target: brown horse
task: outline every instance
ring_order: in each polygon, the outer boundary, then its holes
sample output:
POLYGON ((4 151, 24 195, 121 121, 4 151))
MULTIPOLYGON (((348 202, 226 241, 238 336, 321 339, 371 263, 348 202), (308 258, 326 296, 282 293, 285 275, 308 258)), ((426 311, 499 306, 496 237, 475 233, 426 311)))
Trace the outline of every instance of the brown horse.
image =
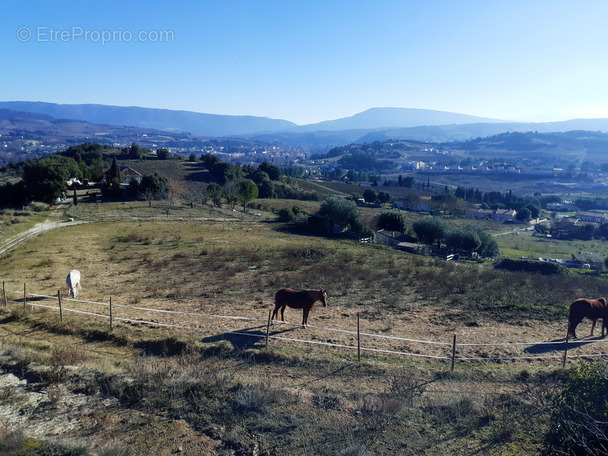
POLYGON ((302 325, 306 329, 309 312, 313 308, 315 303, 320 300, 324 307, 327 305, 327 295, 325 290, 306 290, 298 291, 288 288, 283 288, 285 289, 278 290, 275 295, 275 308, 272 315, 272 321, 278 316, 278 311, 281 310, 281 319, 284 323, 284 311, 287 306, 296 309, 303 309, 303 316, 302 325))
POLYGON ((603 319, 602 332, 602 337, 604 337, 604 331, 608 323, 608 301, 604 298, 599 298, 598 300, 586 299, 576 299, 570 306, 568 331, 568 335, 576 339, 577 337, 575 331, 578 324, 585 318, 591 319, 593 323, 592 324, 591 335, 592 337, 597 319, 603 319))

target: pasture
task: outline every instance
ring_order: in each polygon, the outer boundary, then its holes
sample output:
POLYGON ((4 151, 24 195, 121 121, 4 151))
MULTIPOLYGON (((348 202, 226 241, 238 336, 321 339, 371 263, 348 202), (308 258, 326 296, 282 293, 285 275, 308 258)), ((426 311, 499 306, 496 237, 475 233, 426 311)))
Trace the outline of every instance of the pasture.
MULTIPOLYGON (((239 345, 221 332, 247 329, 251 323, 194 322, 208 333, 188 332, 134 325, 120 325, 109 335, 106 323, 71 315, 61 324, 55 311, 3 311, 0 350, 13 360, 2 365, 43 380, 45 390, 58 391, 41 409, 57 416, 78 399, 94 402, 98 394, 106 398, 108 410, 95 422, 84 418, 61 438, 80 441, 97 450, 110 442, 126 441, 134 454, 274 454, 472 454, 536 454, 540 448, 550 412, 550 397, 558 388, 559 362, 477 363, 459 365, 453 374, 444 362, 370 354, 357 364, 354 352, 286 343, 239 345), (36 369, 38 365, 50 365, 50 374, 36 369)), ((496 271, 489 265, 449 263, 346 240, 312 237, 293 224, 214 216, 178 220, 119 220, 71 226, 47 232, 0 258, 0 275, 10 288, 19 289, 26 282, 30 291, 51 296, 65 291, 65 275, 73 268, 82 273, 80 298, 131 306, 265 319, 273 306, 274 293, 282 287, 327 289, 327 308, 317 304, 308 317, 311 325, 352 330, 360 313, 362 330, 385 335, 448 342, 455 333, 461 342, 550 341, 565 337, 568 306, 574 297, 607 295, 603 278, 577 275, 550 277, 496 271)), ((318 341, 340 342, 334 335, 279 323, 272 328, 296 339, 309 335, 318 341)), ((499 352, 497 346, 476 347, 473 355, 489 357, 499 352)), ((284 312, 288 322, 301 323, 302 312, 289 308, 284 312)), ((48 430, 22 425, 35 438, 48 437, 48 430)), ((586 337, 591 325, 587 320, 578 327, 581 335, 586 337)), ((31 421, 49 419, 49 414, 32 415, 31 421)), ((393 348, 390 342, 378 342, 378 348, 393 348)))

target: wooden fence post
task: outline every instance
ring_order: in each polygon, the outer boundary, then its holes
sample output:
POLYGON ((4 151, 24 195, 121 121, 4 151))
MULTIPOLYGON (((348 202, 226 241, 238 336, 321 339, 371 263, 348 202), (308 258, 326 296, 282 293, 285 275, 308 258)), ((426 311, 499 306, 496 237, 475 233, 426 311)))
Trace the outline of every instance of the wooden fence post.
POLYGON ((269 338, 269 330, 271 322, 271 315, 272 311, 270 310, 269 309, 267 324, 266 331, 265 344, 266 348, 268 346, 269 338))
POLYGON ((358 362, 360 363, 361 358, 361 354, 360 335, 360 314, 358 311, 357 316, 357 348, 358 362))
POLYGON ((57 293, 59 309, 60 317, 60 322, 63 322, 62 305, 60 290, 59 289, 57 293))
POLYGON ((563 357, 562 368, 565 368, 567 359, 567 355, 569 338, 569 331, 568 333, 565 340, 564 355, 563 357))
POLYGON ((113 329, 113 318, 112 303, 112 299, 110 296, 109 301, 109 313, 110 327, 110 331, 114 330, 113 329))
POLYGON ((26 283, 24 283, 24 291, 23 300, 24 312, 26 309, 26 305, 27 301, 26 296, 26 283))
POLYGON ((452 351, 451 364, 451 371, 454 371, 455 363, 456 345, 456 334, 454 334, 453 337, 452 351))

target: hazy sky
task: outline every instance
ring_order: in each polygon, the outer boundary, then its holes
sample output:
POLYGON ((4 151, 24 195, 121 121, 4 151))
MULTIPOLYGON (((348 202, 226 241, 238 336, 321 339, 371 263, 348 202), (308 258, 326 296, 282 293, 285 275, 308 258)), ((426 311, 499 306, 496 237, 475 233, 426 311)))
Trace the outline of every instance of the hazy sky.
POLYGON ((425 0, 367 1, 297 0, 199 1, 34 1, 0 0, 0 101, 44 101, 60 103, 94 103, 179 109, 218 114, 252 115, 286 119, 301 124, 349 116, 372 107, 388 106, 433 109, 511 120, 557 120, 580 117, 608 117, 608 0, 425 0))

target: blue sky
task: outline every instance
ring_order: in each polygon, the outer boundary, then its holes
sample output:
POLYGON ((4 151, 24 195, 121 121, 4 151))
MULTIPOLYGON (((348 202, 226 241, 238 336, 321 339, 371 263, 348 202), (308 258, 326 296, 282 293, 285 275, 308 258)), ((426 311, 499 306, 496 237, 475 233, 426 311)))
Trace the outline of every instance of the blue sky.
POLYGON ((349 116, 372 107, 385 106, 434 109, 509 120, 557 120, 582 117, 608 117, 608 2, 601 0, 514 0, 288 1, 163 1, 32 1, 2 0, 0 20, 0 54, 4 63, 0 72, 0 99, 70 103, 92 103, 190 110, 199 112, 280 118, 303 124, 349 116))

